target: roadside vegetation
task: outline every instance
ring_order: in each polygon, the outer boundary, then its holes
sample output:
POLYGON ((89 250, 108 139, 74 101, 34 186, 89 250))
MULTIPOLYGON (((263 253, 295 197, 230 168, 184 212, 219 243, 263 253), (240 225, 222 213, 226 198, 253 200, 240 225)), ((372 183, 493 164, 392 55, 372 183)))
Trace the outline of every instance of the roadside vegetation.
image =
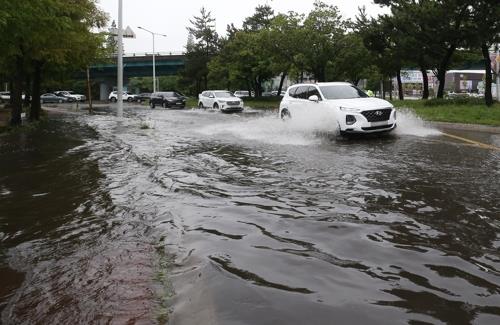
POLYGON ((30 106, 26 114, 30 121, 36 121, 40 119, 41 111, 40 96, 44 83, 67 79, 76 72, 83 71, 93 62, 106 54, 105 47, 105 34, 95 33, 95 29, 105 26, 108 17, 97 6, 96 1, 91 0, 68 1, 64 0, 39 0, 35 1, 1 1, 0 24, 0 82, 10 84, 11 93, 10 98, 10 116, 9 125, 14 126, 21 125, 23 104, 30 106))
POLYGON ((396 100, 392 101, 393 105, 400 109, 408 108, 415 112, 418 116, 425 120, 431 121, 470 124, 477 124, 495 126, 500 126, 500 103, 495 103, 489 107, 485 106, 482 100, 478 99, 466 101, 464 100, 446 100, 432 99, 428 101, 420 100, 403 100, 405 101, 396 100))
POLYGON ((285 76, 297 82, 312 80, 319 81, 348 81, 356 85, 363 79, 368 80, 367 88, 376 91, 381 91, 383 97, 392 92, 390 79, 397 78, 400 100, 404 99, 402 88, 402 71, 409 68, 420 70, 424 76, 423 99, 430 98, 427 71, 434 70, 440 83, 435 95, 438 99, 445 97, 445 71, 469 64, 475 64, 486 70, 484 103, 490 107, 493 103, 491 92, 492 77, 490 49, 500 41, 500 6, 489 0, 453 0, 431 1, 391 0, 375 0, 374 2, 389 9, 389 13, 372 18, 362 7, 354 20, 342 18, 337 7, 316 0, 312 9, 306 16, 295 12, 275 13, 269 5, 257 6, 255 13, 244 20, 241 28, 229 24, 225 35, 219 35, 215 28, 215 21, 210 12, 204 8, 191 21, 186 49, 186 66, 179 79, 176 88, 185 93, 195 95, 206 89, 250 90, 259 98, 262 94, 265 86, 281 91, 285 76), (277 82, 273 80, 274 75, 282 77, 277 82))

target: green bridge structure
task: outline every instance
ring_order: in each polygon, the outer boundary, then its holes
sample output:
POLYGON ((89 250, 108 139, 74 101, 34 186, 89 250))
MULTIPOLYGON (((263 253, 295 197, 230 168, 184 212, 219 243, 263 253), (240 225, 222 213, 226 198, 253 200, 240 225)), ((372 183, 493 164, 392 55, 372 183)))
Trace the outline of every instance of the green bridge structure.
MULTIPOLYGON (((133 77, 152 77, 153 73, 153 53, 135 53, 133 54, 125 54, 123 58, 124 66, 124 89, 134 92, 138 91, 133 89, 127 89, 129 79, 133 77)), ((111 91, 116 90, 117 76, 117 59, 113 58, 108 63, 97 64, 90 67, 90 78, 95 82, 100 82, 100 100, 107 100, 111 91)), ((168 52, 170 53, 155 53, 156 69, 156 77, 171 75, 176 75, 180 70, 184 68, 185 62, 185 55, 181 53, 168 52)))

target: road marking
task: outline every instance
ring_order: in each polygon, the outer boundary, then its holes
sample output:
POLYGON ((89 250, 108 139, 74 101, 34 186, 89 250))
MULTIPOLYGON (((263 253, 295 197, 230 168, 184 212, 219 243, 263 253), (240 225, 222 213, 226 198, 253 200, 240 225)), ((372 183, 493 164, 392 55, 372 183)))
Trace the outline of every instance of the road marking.
POLYGON ((500 151, 500 147, 499 147, 492 145, 487 144, 473 140, 454 135, 448 133, 442 132, 442 134, 448 137, 456 139, 485 149, 495 150, 500 151))

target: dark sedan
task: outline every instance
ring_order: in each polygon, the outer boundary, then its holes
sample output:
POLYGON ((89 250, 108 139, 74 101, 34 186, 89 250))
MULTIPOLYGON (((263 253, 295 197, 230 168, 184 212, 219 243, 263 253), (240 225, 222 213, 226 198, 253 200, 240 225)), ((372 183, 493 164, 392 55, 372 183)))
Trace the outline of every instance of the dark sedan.
POLYGON ((150 103, 150 108, 154 108, 158 105, 167 108, 185 108, 186 102, 186 98, 182 95, 177 92, 171 91, 165 92, 159 92, 151 94, 150 103))
POLYGON ((69 96, 69 93, 65 91, 55 91, 53 95, 63 98, 65 98, 67 102, 74 102, 77 100, 73 97, 69 96))
POLYGON ((137 97, 135 97, 138 102, 143 102, 151 99, 151 95, 153 94, 150 93, 141 93, 137 95, 135 96, 137 97))
POLYGON ((45 103, 63 103, 68 102, 68 98, 59 96, 53 93, 47 93, 40 96, 40 101, 42 104, 45 103))

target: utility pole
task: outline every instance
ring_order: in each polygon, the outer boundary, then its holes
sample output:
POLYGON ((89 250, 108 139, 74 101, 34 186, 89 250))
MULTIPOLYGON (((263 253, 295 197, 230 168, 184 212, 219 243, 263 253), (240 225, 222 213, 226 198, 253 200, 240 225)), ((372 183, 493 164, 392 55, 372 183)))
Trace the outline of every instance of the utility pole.
POLYGON ((500 102, 500 44, 497 44, 497 48, 496 65, 496 76, 497 74, 496 83, 496 87, 497 101, 500 102))
POLYGON ((119 0, 118 13, 118 69, 117 73, 118 77, 117 84, 117 90, 118 94, 117 99, 117 117, 123 117, 123 20, 122 22, 123 16, 123 7, 122 0, 119 0))
POLYGON ((147 32, 151 34, 152 36, 153 44, 153 92, 154 94, 157 90, 156 70, 156 62, 155 55, 156 57, 155 48, 155 36, 159 36, 168 37, 164 34, 162 34, 156 33, 140 26, 138 26, 138 28, 147 32))

